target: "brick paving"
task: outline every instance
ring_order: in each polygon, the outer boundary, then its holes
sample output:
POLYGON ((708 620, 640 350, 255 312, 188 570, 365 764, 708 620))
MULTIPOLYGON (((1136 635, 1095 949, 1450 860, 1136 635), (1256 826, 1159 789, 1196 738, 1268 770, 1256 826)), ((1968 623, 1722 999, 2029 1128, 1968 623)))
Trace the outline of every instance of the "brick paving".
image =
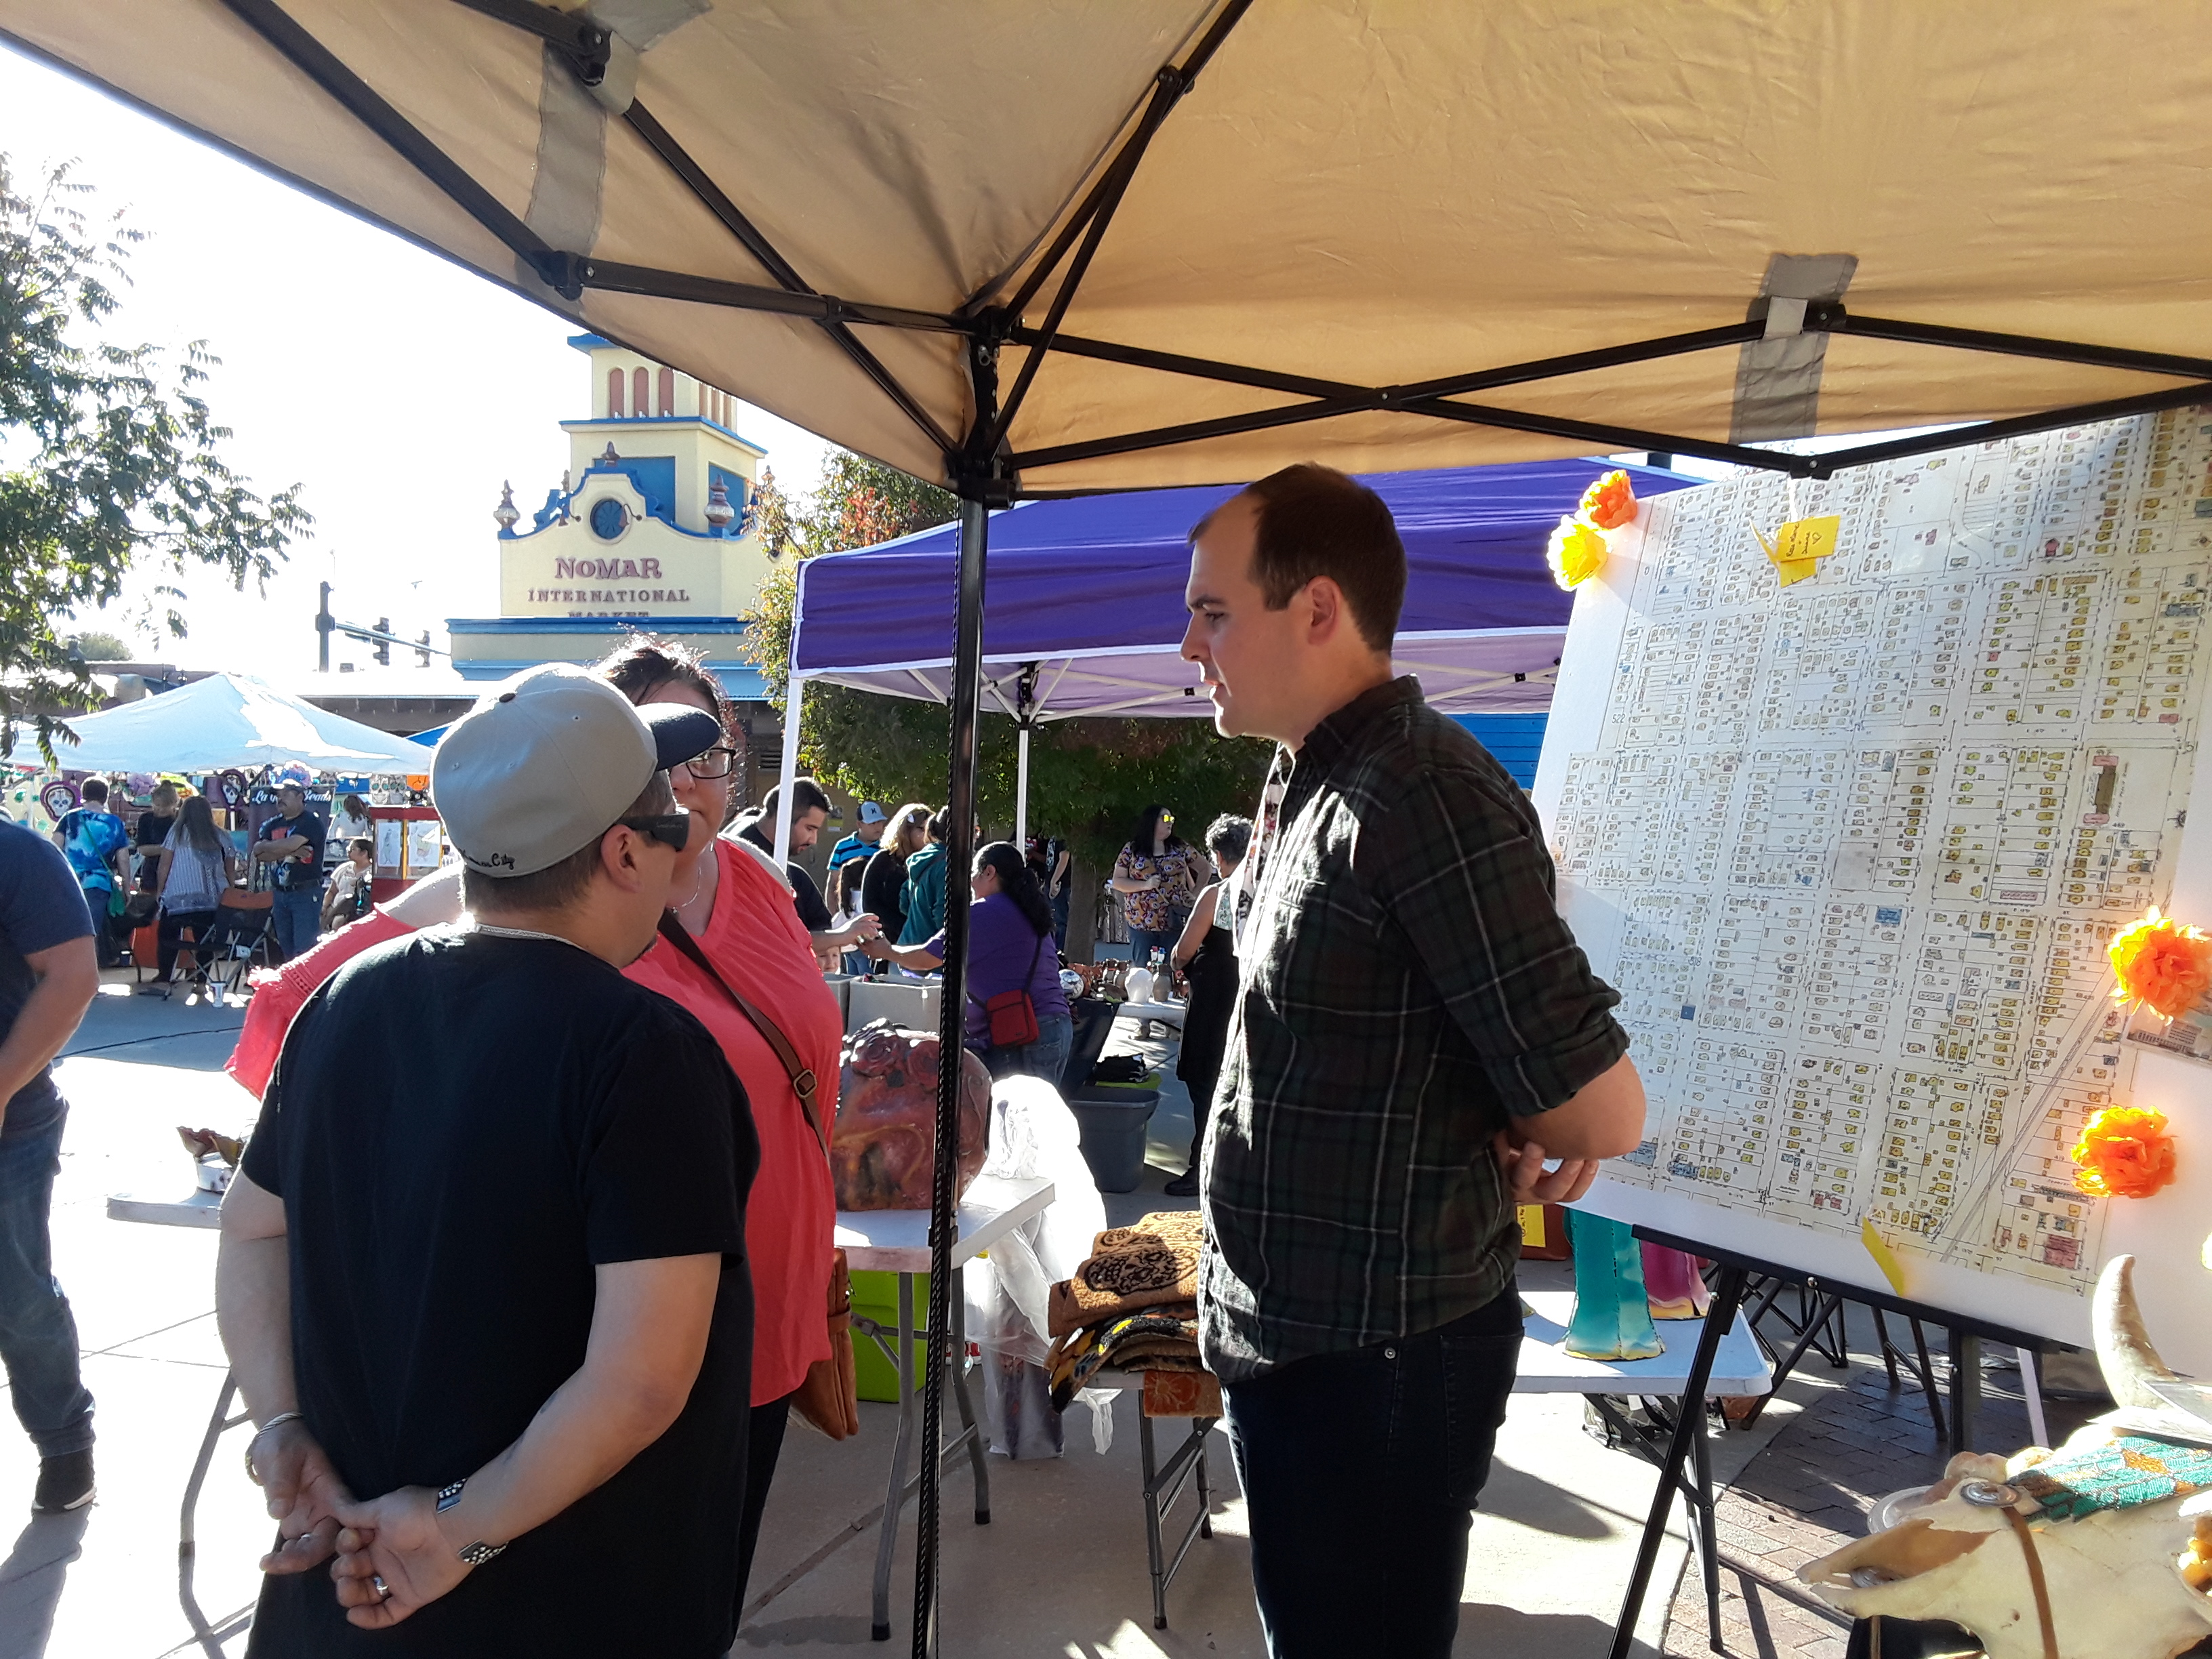
MULTIPOLYGON (((1924 1395, 1903 1371, 1893 1390, 1877 1354, 1874 1331, 1863 1310, 1853 1310, 1849 1328, 1850 1365, 1841 1371, 1809 1352, 1796 1374, 1824 1388, 1717 1500, 1723 1643, 1737 1659, 1844 1659, 1850 1623, 1795 1582, 1797 1567, 1864 1534, 1866 1513, 1882 1495, 1937 1478, 1945 1458, 1924 1395)), ((2016 1371, 1985 1372, 1977 1445, 2008 1453, 2031 1442, 2016 1371)), ((1709 1653, 1703 1580, 1693 1563, 1680 1586, 1668 1623, 1663 1650, 1668 1659, 1704 1659, 1709 1653)), ((2047 1425, 2053 1440, 2062 1440, 2097 1407, 2046 1400, 2047 1425)), ((1939 1389, 1948 1383, 1948 1359, 1934 1355, 1939 1389)), ((1893 1338, 1905 1336, 1901 1321, 1890 1322, 1893 1338)))

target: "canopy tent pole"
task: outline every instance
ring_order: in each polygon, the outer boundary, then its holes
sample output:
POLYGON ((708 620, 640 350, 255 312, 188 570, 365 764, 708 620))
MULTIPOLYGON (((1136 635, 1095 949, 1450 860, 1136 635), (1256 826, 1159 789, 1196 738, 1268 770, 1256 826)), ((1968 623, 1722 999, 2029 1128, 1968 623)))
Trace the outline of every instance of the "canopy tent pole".
POLYGON ((783 739, 778 787, 779 811, 774 833, 775 854, 779 867, 789 862, 793 788, 798 772, 805 680, 795 672, 788 678, 785 703, 783 739))
POLYGON ((1017 848, 1025 848, 1027 841, 1027 817, 1031 726, 1025 719, 1018 727, 1018 769, 1015 833, 1014 841, 1017 848))
MULTIPOLYGON (((965 1364, 965 1352, 951 1352, 951 1253, 957 1233, 957 1125, 962 1088, 972 862, 975 848, 975 793, 989 495, 1010 491, 1010 484, 981 446, 994 425, 998 407, 996 344, 972 339, 966 357, 975 398, 969 449, 955 459, 959 477, 960 524, 954 665, 950 679, 951 739, 938 1089, 929 1237, 931 1262, 916 1522, 915 1597, 911 1650, 915 1659, 937 1659, 939 1640, 941 1447, 947 1364, 965 1364)), ((977 1522, 988 1521, 988 1511, 978 1509, 977 1522)))

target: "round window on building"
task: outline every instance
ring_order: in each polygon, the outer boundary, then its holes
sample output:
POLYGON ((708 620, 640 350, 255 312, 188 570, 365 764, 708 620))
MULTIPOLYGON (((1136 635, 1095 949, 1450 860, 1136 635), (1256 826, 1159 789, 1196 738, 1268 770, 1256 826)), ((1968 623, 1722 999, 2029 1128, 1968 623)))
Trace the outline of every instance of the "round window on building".
POLYGON ((628 510, 621 501, 612 498, 603 498, 595 503, 589 511, 588 520, 591 530, 600 539, 612 541, 620 538, 627 528, 630 516, 628 510))

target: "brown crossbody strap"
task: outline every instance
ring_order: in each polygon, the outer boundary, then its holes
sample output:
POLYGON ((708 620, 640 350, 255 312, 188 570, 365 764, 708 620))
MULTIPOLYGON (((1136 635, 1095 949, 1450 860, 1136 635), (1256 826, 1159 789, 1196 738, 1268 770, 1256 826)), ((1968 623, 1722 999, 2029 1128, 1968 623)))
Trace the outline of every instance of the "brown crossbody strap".
POLYGON ((706 975, 724 994, 768 1042, 785 1070, 827 1160, 830 1152, 828 1139, 815 1102, 817 1081, 815 1073, 804 1065, 794 1045, 766 1012, 734 989, 717 969, 673 911, 664 911, 658 927, 662 937, 706 975))

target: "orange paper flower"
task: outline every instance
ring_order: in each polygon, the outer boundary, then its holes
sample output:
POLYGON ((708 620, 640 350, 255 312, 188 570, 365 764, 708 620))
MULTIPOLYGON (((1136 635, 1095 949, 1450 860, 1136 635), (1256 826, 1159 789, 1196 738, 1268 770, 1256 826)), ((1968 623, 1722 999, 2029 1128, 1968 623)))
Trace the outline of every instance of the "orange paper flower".
POLYGON ((2153 907, 2146 918, 2123 928, 2112 939, 2107 950, 2119 981, 2115 994, 2123 1000, 2141 1001, 2167 1019, 2175 1018, 2197 1005, 2212 988, 2212 939, 2193 927, 2182 926, 2153 907))
POLYGON ((1617 470, 1602 477, 1586 490, 1581 500, 1579 516, 1600 529, 1615 529, 1633 521, 1638 508, 1629 478, 1625 471, 1617 470))
POLYGON ((2174 1180, 2176 1157, 2173 1139, 2166 1133, 2166 1118, 2155 1109, 2114 1107, 2097 1112, 2087 1122, 2070 1156, 2078 1167, 2074 1180, 2078 1191, 2094 1197, 2149 1197, 2174 1180))
POLYGON ((1570 591, 1598 573, 1606 563, 1608 550, 1603 536, 1589 525, 1570 518, 1562 518, 1552 534, 1547 550, 1547 558, 1557 585, 1570 591))

